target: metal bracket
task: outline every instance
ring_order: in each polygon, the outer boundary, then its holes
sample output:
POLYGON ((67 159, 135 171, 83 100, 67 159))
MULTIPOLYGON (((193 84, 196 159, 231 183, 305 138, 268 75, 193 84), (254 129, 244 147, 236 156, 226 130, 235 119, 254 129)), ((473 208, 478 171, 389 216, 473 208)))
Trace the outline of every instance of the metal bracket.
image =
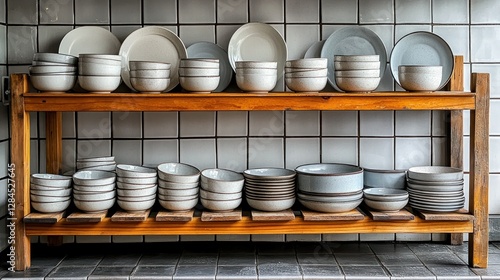
POLYGON ((8 106, 10 103, 11 98, 10 85, 10 77, 8 76, 2 76, 0 88, 1 90, 1 101, 4 106, 8 106))

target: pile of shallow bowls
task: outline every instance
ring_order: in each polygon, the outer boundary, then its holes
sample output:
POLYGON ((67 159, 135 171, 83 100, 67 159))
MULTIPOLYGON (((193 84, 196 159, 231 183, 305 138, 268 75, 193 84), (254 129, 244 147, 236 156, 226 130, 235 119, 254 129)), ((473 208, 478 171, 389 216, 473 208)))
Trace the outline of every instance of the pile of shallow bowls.
POLYGON ((244 177, 239 173, 233 171, 222 169, 206 169, 201 172, 201 179, 200 200, 202 205, 207 209, 216 212, 232 211, 241 205, 242 200, 242 192, 244 184, 244 177))
POLYGON ((29 69, 30 79, 35 89, 42 91, 64 92, 73 88, 77 79, 77 68, 78 58, 74 56, 54 53, 35 53, 33 58, 32 65, 29 69))
POLYGON ((309 164, 300 166, 296 168, 297 176, 298 199, 302 205, 314 211, 331 213, 352 211, 363 201, 363 169, 357 166, 345 164, 329 163, 318 163, 316 164, 309 164))
POLYGON ((240 89, 247 92, 268 92, 272 90, 276 86, 277 80, 277 62, 253 61, 236 61, 235 65, 236 79, 237 84, 240 89))
POLYGON ((119 183, 117 183, 117 200, 119 207, 128 212, 138 212, 150 209, 154 204, 156 200, 157 184, 157 173, 155 169, 139 166, 124 164, 117 164, 116 169, 117 179, 119 183))
POLYGON ((404 89, 408 91, 434 91, 439 89, 441 84, 442 77, 443 71, 441 66, 406 65, 400 65, 398 68, 398 74, 399 82, 404 89))
POLYGON ((77 159, 76 163, 76 167, 78 171, 91 170, 110 171, 114 172, 116 167, 115 157, 113 156, 109 156, 107 157, 97 157, 83 158, 77 159))
POLYGON ((251 169, 244 171, 245 183, 245 194, 246 200, 250 207, 258 210, 271 212, 276 211, 282 211, 288 209, 294 205, 296 199, 295 190, 295 181, 296 175, 295 171, 281 168, 260 168, 258 169, 251 169))
POLYGON ((54 213, 63 211, 70 205, 71 199, 71 188, 72 182, 71 177, 52 174, 32 174, 30 178, 30 198, 32 207, 36 210, 43 213, 54 213))
POLYGON ((451 212, 459 210, 464 207, 465 199, 463 189, 464 185, 463 176, 463 172, 461 169, 442 166, 421 166, 417 167, 413 167, 408 170, 407 177, 408 191, 410 196, 409 203, 412 208, 419 210, 435 212, 451 212))
POLYGON ((111 208, 115 204, 116 198, 116 190, 115 185, 116 177, 115 173, 104 171, 86 170, 88 171, 77 171, 73 176, 74 189, 73 194, 73 201, 76 207, 83 212, 92 213, 104 212, 111 208))
POLYGON ((189 59, 181 59, 179 70, 179 80, 181 87, 187 91, 194 92, 211 92, 218 87, 220 80, 220 68, 219 59, 203 58, 191 58, 189 59))
POLYGON ((158 199, 161 206, 166 209, 172 211, 188 211, 194 208, 198 204, 199 194, 199 189, 200 171, 195 167, 187 164, 179 163, 162 163, 157 168, 159 180, 158 199))
POLYGON ((381 80, 380 73, 380 59, 379 55, 336 55, 334 58, 335 80, 337 86, 342 90, 348 92, 371 92, 377 88, 381 80))
POLYGON ((325 58, 306 58, 304 59, 300 59, 287 61, 285 65, 285 82, 288 88, 296 92, 317 92, 322 90, 326 86, 328 69, 327 68, 327 62, 329 61, 325 58))
POLYGON ((108 93, 117 89, 121 81, 121 77, 120 75, 121 71, 122 59, 120 55, 90 54, 80 54, 79 59, 78 72, 79 70, 78 82, 81 88, 89 92, 108 93))
POLYGON ((405 189, 406 185, 406 170, 390 170, 374 169, 370 169, 364 168, 363 171, 364 188, 378 188, 401 189, 405 189))
POLYGON ((370 188, 364 190, 364 203, 369 207, 374 210, 382 212, 397 212, 403 208, 408 204, 409 199, 409 195, 407 191, 398 189, 382 188, 370 188))
POLYGON ((165 63, 149 61, 129 61, 130 74, 130 83, 134 89, 140 92, 146 92, 155 93, 162 92, 166 90, 170 83, 170 75, 171 63, 165 63))

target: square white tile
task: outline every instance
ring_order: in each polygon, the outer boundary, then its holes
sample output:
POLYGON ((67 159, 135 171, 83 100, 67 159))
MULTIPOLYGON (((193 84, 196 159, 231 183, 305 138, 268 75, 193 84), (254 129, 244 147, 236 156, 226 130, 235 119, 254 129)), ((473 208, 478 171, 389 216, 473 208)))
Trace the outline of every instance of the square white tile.
POLYGON ((404 23, 431 23, 431 0, 395 0, 395 18, 397 24, 404 23))
MULTIPOLYGON (((469 155, 470 147, 470 136, 464 136, 463 143, 463 149, 464 149, 463 153, 464 157, 463 164, 463 168, 464 172, 469 172, 470 166, 470 153, 469 155)), ((491 155, 491 151, 490 149, 490 153, 491 155)))
POLYGON ((500 160, 494 155, 499 155, 500 153, 500 137, 492 136, 490 136, 490 144, 489 142, 490 147, 489 168, 489 172, 500 172, 500 160))
POLYGON ((449 165, 450 159, 449 161, 449 157, 447 153, 449 144, 447 138, 441 137, 433 137, 432 140, 432 165, 437 165, 444 166, 449 165))
MULTIPOLYGON (((326 40, 333 32, 350 25, 340 25, 334 24, 336 25, 331 25, 323 24, 322 27, 321 41, 322 40, 326 40)), ((324 19, 323 22, 324 23, 324 19)))
POLYGON ((142 112, 112 112, 113 126, 113 138, 142 138, 142 112))
POLYGON ((211 241, 215 241, 215 235, 181 235, 180 237, 180 241, 183 242, 192 242, 211 241))
POLYGON ((249 139, 248 154, 248 168, 271 167, 275 167, 284 168, 284 142, 282 138, 256 138, 254 137, 249 139))
POLYGON ((418 166, 424 166, 431 165, 432 161, 431 138, 425 137, 413 137, 411 138, 396 138, 396 160, 395 169, 407 169, 411 167, 418 166))
POLYGON ((431 136, 431 111, 396 111, 395 122, 395 136, 431 136))
MULTIPOLYGON (((472 64, 472 72, 475 73, 489 73, 490 75, 490 98, 500 98, 500 79, 493 77, 500 77, 500 64, 472 64)), ((470 72, 465 72, 466 77, 467 75, 470 72)))
POLYGON ((111 0, 111 24, 141 24, 142 6, 141 0, 111 0))
POLYGON ((469 49, 469 27, 465 25, 461 26, 434 26, 433 32, 443 38, 448 44, 451 48, 454 55, 460 55, 464 56, 464 62, 470 62, 469 49))
POLYGON ((470 0, 471 18, 471 23, 474 24, 500 23, 500 20, 498 16, 498 12, 500 8, 500 2, 493 0, 470 0))
MULTIPOLYGON (((120 42, 123 42, 132 32, 141 28, 142 28, 142 26, 138 24, 136 25, 113 25, 111 28, 111 32, 117 37, 120 42)), ((120 88, 123 87, 125 91, 126 90, 129 91, 128 87, 122 83, 118 89, 117 88, 116 92, 120 92, 120 88)))
POLYGON ((38 32, 39 52, 47 52, 58 53, 60 43, 64 36, 73 29, 72 26, 38 26, 38 32))
POLYGON ((295 25, 287 24, 286 29, 286 40, 288 48, 288 59, 291 60, 296 59, 303 58, 305 53, 310 46, 315 42, 319 41, 320 35, 320 29, 319 25, 295 25))
POLYGON ((109 0, 75 0, 75 24, 109 24, 110 22, 109 0))
POLYGON ((189 164, 194 166, 201 170, 208 168, 212 168, 216 167, 216 156, 215 139, 181 139, 180 142, 179 156, 180 162, 189 164))
POLYGON ((250 241, 251 237, 249 234, 239 234, 237 235, 216 235, 216 241, 237 242, 245 242, 250 241))
MULTIPOLYGON (((34 53, 38 51, 37 44, 37 28, 33 26, 9 26, 7 34, 8 53, 8 63, 13 64, 31 64, 33 57, 34 53)), ((14 72, 8 71, 12 74, 14 72)))
MULTIPOLYGON (((7 63, 7 30, 5 25, 0 25, 0 63, 5 64, 7 63)), ((6 74, 7 73, 2 73, 2 75, 6 74)))
POLYGON ((4 180, 0 180, 0 205, 2 205, 2 207, 0 209, 0 215, 3 217, 7 215, 7 186, 8 184, 7 179, 2 179, 4 180))
POLYGON ((144 112, 144 138, 169 138, 178 136, 178 112, 144 112))
POLYGON ((178 2, 179 8, 179 23, 215 23, 216 21, 215 14, 216 4, 215 0, 184 0, 178 2))
POLYGON ((406 24, 402 25, 396 25, 395 28, 395 44, 403 37, 411 33, 418 31, 426 31, 431 32, 431 25, 427 25, 421 24, 423 25, 407 24, 409 25, 406 24))
POLYGON ((467 24, 469 21, 469 0, 442 0, 438 1, 432 1, 433 19, 433 23, 440 23, 467 24))
POLYGON ((358 163, 358 138, 322 138, 321 157, 321 162, 343 163, 357 165, 358 163))
POLYGON ((386 67, 384 74, 381 78, 381 80, 376 90, 377 91, 394 91, 394 86, 395 82, 391 72, 389 62, 388 64, 387 62, 386 67))
POLYGON ((360 111, 360 136, 394 136, 394 111, 360 111))
POLYGON ((357 23, 358 19, 358 1, 342 0, 321 0, 322 16, 322 23, 357 23))
POLYGON ((286 3, 286 17, 287 23, 318 23, 320 19, 319 14, 319 0, 287 0, 286 3))
POLYGON ((359 0, 359 22, 363 24, 366 23, 394 23, 394 0, 380 0, 376 1, 368 0, 359 0))
POLYGON ((250 22, 257 22, 276 23, 280 23, 284 22, 284 0, 249 0, 250 11, 249 9, 250 22))
POLYGON ((177 0, 143 0, 144 12, 144 24, 167 24, 177 23, 177 0))
POLYGON ((98 157, 111 155, 111 140, 77 140, 77 158, 98 157))
POLYGON ((144 240, 143 236, 139 235, 128 235, 130 236, 125 235, 123 236, 112 236, 112 242, 115 243, 142 243, 144 240))
POLYGON ((76 129, 75 114, 77 113, 71 112, 63 112, 62 115, 62 137, 65 138, 72 138, 76 137, 76 129))
POLYGON ((217 23, 244 23, 248 22, 248 0, 236 0, 238 1, 230 0, 217 0, 217 23))
POLYGON ((284 136, 284 111, 249 111, 249 136, 258 136, 262 137, 273 136, 284 136))
POLYGON ((275 234, 259 234, 257 235, 251 235, 251 240, 254 242, 285 242, 285 235, 275 234))
POLYGON ((500 205, 497 200, 500 195, 500 175, 498 174, 490 174, 489 177, 489 208, 489 214, 492 215, 496 215, 500 214, 500 205))
POLYGON ((359 241, 359 234, 322 234, 322 240, 323 242, 340 241, 359 241))
POLYGON ((500 48, 497 47, 500 45, 500 36, 492 36, 492 34, 500 34, 500 26, 492 26, 471 26, 470 29, 471 35, 470 33, 471 46, 470 44, 471 54, 471 62, 495 62, 500 61, 500 48))
MULTIPOLYGON (((364 27, 373 31, 382 41, 384 45, 386 50, 386 54, 387 62, 389 62, 391 52, 394 45, 394 26, 392 25, 365 25, 362 27, 364 27)), ((390 68, 389 69, 388 67, 386 72, 388 72, 390 68)), ((390 73, 386 73, 384 74, 389 74, 390 77, 390 73)))
POLYGON ((39 6, 40 18, 40 24, 74 24, 74 1, 64 1, 44 0, 40 0, 39 6))
POLYGON ((247 169, 247 158, 248 154, 247 143, 247 138, 217 138, 217 167, 236 171, 241 172, 247 169))
POLYGON ((34 138, 38 137, 39 133, 38 132, 38 112, 31 112, 29 113, 30 117, 30 138, 34 138))
POLYGON ((374 241, 394 241, 395 239, 395 234, 359 234, 359 238, 361 242, 374 241))
POLYGON ((6 0, 0 0, 0 23, 6 23, 6 0))
POLYGON ((241 25, 217 25, 216 28, 217 32, 216 33, 216 39, 217 45, 218 45, 227 52, 229 43, 231 37, 234 33, 240 26, 241 25))
POLYGON ((315 163, 320 162, 320 138, 288 138, 285 142, 286 157, 285 168, 294 170, 297 166, 305 164, 315 163))
POLYGON ((468 110, 464 110, 463 113, 463 125, 464 135, 470 136, 470 113, 472 113, 468 110))
POLYGON ((493 100, 490 100, 490 115, 489 122, 490 126, 489 135, 492 136, 499 136, 500 134, 500 123, 497 121, 500 120, 500 100, 495 99, 491 99, 493 100))
MULTIPOLYGON (((360 145, 359 150, 360 160, 359 165, 365 168, 378 169, 394 169, 394 155, 395 157, 394 148, 394 138, 360 138, 360 145)), ((398 169, 397 165, 395 169, 398 169)))
POLYGON ((446 136, 447 127, 450 125, 449 114, 448 112, 444 111, 432 111, 432 136, 446 136))
POLYGON ((62 160, 62 165, 61 167, 63 175, 65 173, 73 174, 71 173, 75 170, 76 156, 76 140, 63 140, 62 143, 62 149, 63 153, 62 160))
POLYGON ((110 112, 78 112, 77 115, 77 127, 78 125, 77 137, 81 139, 89 138, 98 139, 111 138, 111 127, 110 112))
POLYGON ((194 43, 201 42, 199 41, 204 41, 208 42, 215 43, 215 25, 181 25, 179 28, 179 34, 182 41, 187 48, 194 43))
POLYGON ((211 137, 215 136, 215 112, 180 112, 180 137, 211 137))
POLYGON ((218 111, 217 114, 217 136, 246 136, 248 132, 247 133, 248 127, 248 112, 244 111, 218 111))
POLYGON ((7 0, 8 7, 8 24, 38 24, 38 0, 7 0))
POLYGON ((2 141, 4 142, 0 142, 0 177, 6 177, 8 173, 7 172, 7 167, 10 162, 9 159, 9 141, 2 141))
POLYGON ((322 111, 322 121, 321 125, 322 129, 322 136, 358 136, 358 111, 322 111))
POLYGON ((321 234, 287 234, 286 237, 286 242, 321 242, 322 238, 321 234))
POLYGON ((179 148, 177 139, 167 139, 163 140, 144 140, 143 145, 144 145, 143 158, 143 164, 149 166, 151 165, 156 166, 161 163, 168 162, 178 162, 179 160, 178 152, 179 148))
POLYGON ((115 157, 115 161, 118 163, 137 165, 142 165, 142 140, 113 140, 113 148, 112 153, 115 157))
POLYGON ((319 119, 320 113, 319 111, 287 111, 285 114, 286 132, 286 136, 320 136, 320 117, 319 119))
POLYGON ((161 242, 178 242, 179 240, 179 236, 177 235, 150 235, 152 236, 147 235, 145 236, 144 237, 144 242, 148 243, 161 242))

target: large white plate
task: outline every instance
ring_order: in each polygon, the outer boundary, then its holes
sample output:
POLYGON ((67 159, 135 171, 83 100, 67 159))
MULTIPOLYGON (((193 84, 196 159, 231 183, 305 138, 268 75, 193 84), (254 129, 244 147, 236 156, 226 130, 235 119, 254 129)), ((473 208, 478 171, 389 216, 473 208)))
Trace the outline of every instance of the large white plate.
POLYGON ((262 23, 249 23, 240 27, 232 36, 229 43, 228 52, 228 57, 233 70, 235 70, 235 61, 274 61, 278 63, 278 79, 282 77, 288 52, 286 44, 280 33, 270 25, 262 23))
POLYGON ((454 66, 454 57, 451 49, 444 39, 433 33, 424 31, 417 31, 409 34, 400 39, 395 45, 391 53, 390 62, 391 73, 395 80, 399 85, 398 68, 401 65, 441 65, 443 68, 442 79, 439 88, 440 89, 447 84, 451 77, 454 66))
POLYGON ((170 76, 170 84, 164 92, 168 92, 179 84, 178 67, 181 59, 187 57, 187 52, 185 46, 178 36, 166 28, 158 26, 149 26, 137 30, 131 33, 124 41, 120 49, 119 53, 124 58, 121 75, 124 82, 130 89, 134 90, 130 82, 129 61, 151 61, 167 63, 171 63, 170 76))
POLYGON ((325 42, 325 40, 321 41, 316 42, 310 46, 307 50, 304 55, 304 58, 320 58, 321 56, 321 51, 325 42))
POLYGON ((380 76, 383 77, 386 67, 387 55, 385 47, 382 41, 376 33, 364 27, 354 26, 345 27, 332 33, 325 42, 321 51, 321 57, 328 58, 328 81, 337 91, 341 91, 336 84, 335 80, 334 57, 336 55, 379 55, 380 59, 380 76))
POLYGON ((120 47, 120 43, 116 36, 109 31, 103 28, 94 26, 84 26, 72 30, 65 35, 59 45, 59 53, 72 55, 77 57, 81 54, 110 54, 115 55, 119 53, 120 47))
POLYGON ((228 58, 227 52, 217 45, 213 43, 207 42, 199 42, 193 44, 187 48, 187 54, 189 58, 214 58, 219 59, 220 71, 220 81, 218 87, 213 92, 220 92, 227 88, 231 81, 233 75, 233 71, 228 58))

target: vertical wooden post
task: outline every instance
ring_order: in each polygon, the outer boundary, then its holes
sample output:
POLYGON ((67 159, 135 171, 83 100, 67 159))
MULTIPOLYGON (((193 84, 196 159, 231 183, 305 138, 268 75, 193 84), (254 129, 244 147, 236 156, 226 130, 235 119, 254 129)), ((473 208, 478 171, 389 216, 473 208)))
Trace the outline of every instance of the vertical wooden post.
POLYGON ((13 221, 7 221, 15 223, 15 244, 10 245, 15 247, 15 270, 24 270, 29 267, 31 263, 30 250, 30 239, 26 234, 25 225, 22 219, 30 213, 29 193, 30 175, 30 118, 24 107, 23 94, 28 92, 28 79, 26 74, 16 74, 11 76, 11 150, 11 162, 14 166, 14 176, 11 183, 15 184, 15 208, 13 221))
POLYGON ((469 233, 469 265, 473 267, 479 267, 483 268, 487 267, 488 261, 489 218, 488 198, 489 172, 489 115, 490 95, 489 73, 473 73, 471 79, 471 91, 476 92, 476 105, 475 110, 471 110, 470 123, 471 130, 470 137, 470 149, 471 153, 470 160, 470 193, 469 210, 475 217, 473 233, 469 233))

